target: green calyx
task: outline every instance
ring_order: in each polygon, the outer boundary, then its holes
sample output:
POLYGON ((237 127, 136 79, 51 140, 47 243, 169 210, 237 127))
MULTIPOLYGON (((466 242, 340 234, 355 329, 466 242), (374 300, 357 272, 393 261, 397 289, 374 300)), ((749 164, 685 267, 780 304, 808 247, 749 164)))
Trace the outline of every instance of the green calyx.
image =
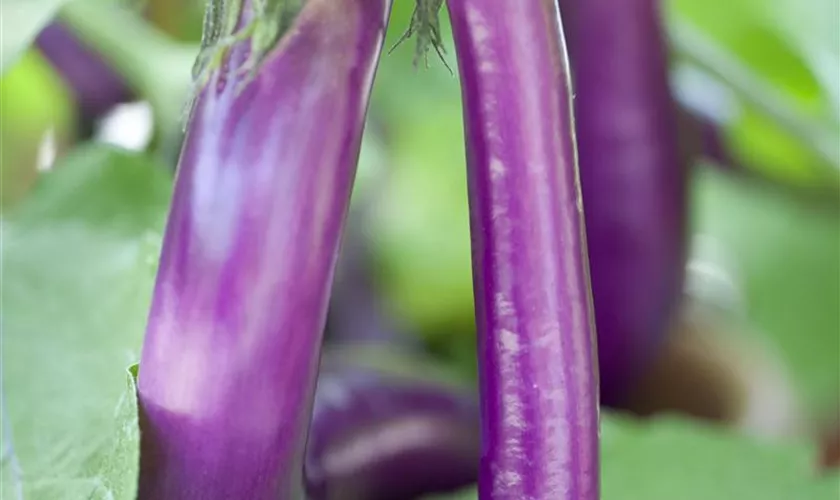
POLYGON ((408 29, 395 44, 391 52, 409 38, 416 37, 416 43, 414 65, 418 64, 421 57, 428 68, 428 55, 430 48, 434 49, 446 68, 452 73, 452 70, 447 63, 444 56, 446 52, 444 47, 440 29, 439 14, 445 0, 415 0, 415 9, 408 29))
MULTIPOLYGON (((221 67, 232 47, 241 42, 248 42, 250 46, 249 58, 237 69, 247 76, 240 84, 240 89, 251 80, 297 16, 306 0, 208 0, 204 18, 202 39, 199 53, 192 69, 193 87, 187 106, 187 117, 191 113, 195 99, 214 71, 221 67), (245 9, 249 14, 247 23, 240 22, 245 9)), ((439 14, 445 0, 415 0, 415 9, 408 29, 391 51, 408 39, 413 37, 417 40, 414 61, 416 66, 422 56, 428 68, 428 52, 433 48, 447 69, 452 72, 444 57, 445 53, 440 27, 439 14)))
POLYGON ((248 41, 251 49, 248 58, 239 70, 248 75, 243 84, 254 77, 257 71, 292 23, 305 0, 208 0, 204 18, 203 31, 200 50, 192 71, 194 83, 193 99, 190 99, 190 107, 195 96, 208 81, 212 72, 220 67, 231 48, 238 43, 248 41), (248 22, 244 24, 239 22, 246 8, 250 14, 248 22))

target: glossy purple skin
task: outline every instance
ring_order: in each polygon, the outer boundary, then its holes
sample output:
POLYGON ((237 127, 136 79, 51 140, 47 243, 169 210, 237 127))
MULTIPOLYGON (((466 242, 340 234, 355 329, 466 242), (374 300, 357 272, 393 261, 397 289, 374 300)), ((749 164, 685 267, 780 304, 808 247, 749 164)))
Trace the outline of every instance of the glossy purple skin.
POLYGON ((449 0, 449 8, 462 85, 467 154, 481 398, 483 451, 478 492, 482 500, 596 500, 599 495, 598 456, 598 393, 594 327, 588 278, 583 217, 574 148, 569 72, 556 1, 449 0))
POLYGON ((667 49, 664 42, 658 0, 559 0, 568 37, 574 77, 576 128, 592 283, 597 324, 602 403, 619 406, 636 375, 657 352, 667 334, 680 296, 686 248, 686 160, 681 152, 677 110, 669 89, 667 49))
POLYGON ((306 459, 307 495, 309 500, 404 500, 432 494, 449 492, 469 486, 477 480, 480 448, 478 403, 473 392, 467 389, 400 377, 354 367, 321 373, 318 383, 306 459))
MULTIPOLYGON (((390 8, 390 0, 308 0, 296 22, 252 81, 241 87, 243 73, 236 63, 217 72, 199 97, 182 152, 141 361, 138 390, 141 413, 141 467, 138 498, 142 500, 301 499, 303 456, 331 284, 356 165, 366 110, 390 8)), ((247 49, 240 45, 232 51, 231 62, 242 63, 247 49)))
POLYGON ((42 54, 70 88, 77 100, 84 119, 93 120, 104 114, 114 106, 132 98, 132 93, 124 80, 92 49, 87 46, 65 26, 57 22, 53 22, 41 31, 36 39, 35 44, 42 54))

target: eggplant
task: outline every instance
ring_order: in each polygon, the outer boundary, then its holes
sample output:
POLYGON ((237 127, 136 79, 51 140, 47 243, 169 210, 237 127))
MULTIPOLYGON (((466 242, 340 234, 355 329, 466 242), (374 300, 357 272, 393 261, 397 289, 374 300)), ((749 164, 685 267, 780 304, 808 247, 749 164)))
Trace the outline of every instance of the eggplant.
POLYGON ((597 329, 602 403, 619 408, 627 404, 627 395, 663 347, 679 310, 687 248, 688 158, 680 149, 678 111, 669 87, 668 57, 658 0, 560 0, 560 7, 568 36, 575 91, 575 123, 597 329))
MULTIPOLYGON (((370 93, 382 47, 391 2, 387 0, 309 0, 273 45, 264 38, 243 37, 241 42, 204 48, 221 56, 206 65, 190 117, 165 234, 137 381, 141 434, 140 499, 297 499, 304 493, 303 461, 330 290, 351 192, 370 93)), ((268 27, 277 20, 257 2, 226 2, 223 11, 230 25, 268 27)), ((239 39, 236 32, 221 30, 216 44, 239 39)))
MULTIPOLYGON (((341 356, 342 348, 334 349, 326 359, 318 381, 305 465, 308 500, 402 500, 455 491, 473 484, 477 479, 480 454, 479 417, 477 396, 474 389, 462 384, 442 381, 428 376, 426 371, 417 374, 397 373, 341 356), (342 362, 334 362, 337 356, 342 362)), ((389 348, 376 347, 378 356, 401 360, 407 356, 389 348)), ((418 366, 425 368, 425 359, 418 366)))
POLYGON ((599 498, 598 389, 595 337, 580 186, 578 179, 569 64, 557 4, 552 0, 501 2, 493 0, 448 0, 460 76, 464 116, 480 385, 483 451, 479 479, 479 498, 497 500, 593 500, 599 498))

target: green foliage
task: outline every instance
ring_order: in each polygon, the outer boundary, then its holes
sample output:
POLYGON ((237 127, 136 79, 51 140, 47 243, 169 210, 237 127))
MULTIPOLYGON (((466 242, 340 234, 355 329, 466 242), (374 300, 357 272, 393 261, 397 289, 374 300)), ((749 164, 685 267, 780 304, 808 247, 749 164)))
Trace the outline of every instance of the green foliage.
POLYGON ((2 498, 16 498, 15 490, 23 492, 23 498, 39 500, 133 498, 137 471, 137 430, 133 378, 127 377, 126 368, 137 360, 150 295, 157 248, 170 189, 170 173, 143 157, 107 148, 92 146, 79 149, 42 177, 30 197, 3 222, 2 383, 4 410, 2 498))
POLYGON ((680 57, 700 64, 735 93, 739 109, 732 109, 733 116, 725 124, 730 144, 741 161, 760 174, 784 183, 813 188, 829 185, 833 189, 840 180, 840 166, 837 139, 840 134, 840 46, 837 42, 840 31, 840 0, 815 0, 805 3, 795 0, 714 0, 703 2, 691 0, 670 0, 669 24, 680 57), (710 52, 708 43, 715 44, 718 50, 710 52))
POLYGON ((705 500, 711 498, 723 500, 829 500, 835 497, 840 482, 837 477, 819 480, 813 470, 814 452, 810 446, 781 443, 762 442, 716 429, 703 427, 689 421, 662 419, 643 424, 631 421, 606 417, 602 426, 603 500, 705 500))

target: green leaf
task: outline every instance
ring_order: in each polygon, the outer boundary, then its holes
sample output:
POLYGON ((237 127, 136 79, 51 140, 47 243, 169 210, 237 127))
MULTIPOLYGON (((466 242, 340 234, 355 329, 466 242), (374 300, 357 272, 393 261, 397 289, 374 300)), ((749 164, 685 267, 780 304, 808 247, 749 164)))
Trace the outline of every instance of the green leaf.
POLYGON ((761 17, 764 24, 776 30, 780 38, 793 48, 821 86, 824 95, 833 105, 832 110, 836 118, 840 120, 840 74, 837 70, 840 65, 840 45, 837 40, 840 29, 840 0, 811 0, 807 5, 807 9, 800 0, 776 0, 769 4, 760 0, 751 0, 752 12, 761 17))
POLYGON ((809 446, 758 441, 751 438, 677 419, 662 419, 644 423, 605 417, 602 427, 603 500, 707 500, 711 498, 722 500, 834 500, 839 483, 835 478, 818 480, 813 465, 815 452, 809 446))
POLYGON ((840 168, 836 139, 840 133, 840 75, 837 70, 840 59, 840 45, 836 42, 840 28, 840 0, 817 0, 805 3, 795 0, 711 0, 704 2, 689 0, 670 0, 669 26, 677 53, 682 60, 698 64, 724 82, 747 108, 743 113, 733 110, 731 121, 722 124, 740 162, 773 179, 807 188, 834 187, 840 179, 840 168))
POLYGON ((670 0, 669 4, 676 18, 696 27, 727 49, 732 56, 745 64, 768 84, 785 93, 806 109, 818 114, 833 109, 819 107, 831 98, 831 92, 821 86, 821 81, 814 72, 809 60, 811 52, 837 53, 836 35, 840 22, 831 15, 831 3, 837 4, 837 0, 821 0, 804 4, 795 0, 709 0, 703 3, 690 0, 670 0), (810 30, 808 35, 794 36, 790 34, 810 30))
POLYGON ((0 74, 5 71, 16 62, 19 56, 34 40, 39 32, 54 16, 58 10, 67 0, 2 0, 2 16, 0 16, 0 31, 2 35, 0 39, 0 74))
MULTIPOLYGON (((812 451, 809 447, 792 444, 763 442, 714 428, 701 426, 685 420, 663 419, 644 423, 604 414, 602 425, 602 500, 611 500, 835 500, 840 483, 840 477, 818 478, 812 467, 812 451)), ((467 500, 476 498, 474 491, 466 491, 450 496, 437 498, 437 500, 467 500)))
POLYGON ((171 187, 171 173, 140 155, 99 146, 88 146, 75 151, 42 177, 30 196, 3 222, 2 379, 4 422, 1 498, 19 498, 53 500, 86 498, 134 499, 138 450, 135 396, 132 378, 127 385, 125 367, 137 361, 153 282, 157 251, 171 187))

